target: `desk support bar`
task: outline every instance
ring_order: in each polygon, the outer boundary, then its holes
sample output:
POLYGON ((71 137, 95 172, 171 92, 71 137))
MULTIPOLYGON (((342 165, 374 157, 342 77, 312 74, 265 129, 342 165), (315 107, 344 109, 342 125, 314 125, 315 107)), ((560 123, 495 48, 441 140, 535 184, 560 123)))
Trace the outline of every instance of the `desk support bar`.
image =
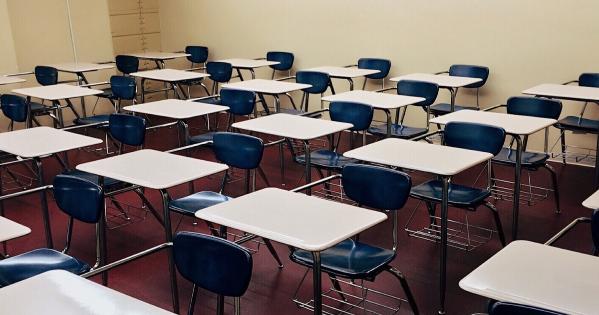
POLYGON ((104 265, 86 273, 81 275, 84 278, 88 278, 107 271, 114 268, 124 264, 144 257, 161 250, 172 246, 172 243, 164 243, 124 258, 109 264, 104 265))

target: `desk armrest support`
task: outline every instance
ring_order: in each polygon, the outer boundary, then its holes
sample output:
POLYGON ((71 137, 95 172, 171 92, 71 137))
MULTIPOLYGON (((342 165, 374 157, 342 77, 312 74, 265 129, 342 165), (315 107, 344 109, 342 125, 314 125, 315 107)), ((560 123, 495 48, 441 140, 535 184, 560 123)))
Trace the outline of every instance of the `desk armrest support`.
POLYGON ((124 264, 144 257, 151 254, 167 248, 173 245, 170 241, 169 243, 164 243, 135 254, 124 258, 106 265, 96 268, 86 273, 81 275, 84 278, 88 278, 107 271, 114 268, 124 264))
POLYGON ((341 178, 343 176, 340 174, 334 174, 336 175, 329 176, 313 182, 307 184, 296 188, 289 191, 294 192, 300 192, 314 187, 337 178, 341 178))
POLYGON ((213 143, 212 139, 208 141, 206 141, 199 143, 197 143, 181 147, 165 151, 167 153, 174 153, 185 150, 203 146, 206 146, 213 143))
POLYGON ((507 105, 505 104, 501 104, 497 105, 489 107, 482 109, 480 110, 483 111, 491 111, 498 108, 503 107, 507 107, 507 105))
POLYGON ((576 80, 570 80, 572 81, 568 81, 561 84, 564 85, 568 85, 573 83, 577 83, 580 81, 576 80))
POLYGON ((297 77, 295 76, 287 76, 289 77, 284 77, 276 79, 274 80, 277 81, 285 81, 289 80, 294 79, 297 77))
POLYGON ((551 245, 553 244, 560 239, 573 228, 579 223, 589 223, 591 222, 591 218, 585 217, 579 217, 566 226, 565 228, 560 231, 552 237, 546 242, 543 244, 547 245, 551 245))

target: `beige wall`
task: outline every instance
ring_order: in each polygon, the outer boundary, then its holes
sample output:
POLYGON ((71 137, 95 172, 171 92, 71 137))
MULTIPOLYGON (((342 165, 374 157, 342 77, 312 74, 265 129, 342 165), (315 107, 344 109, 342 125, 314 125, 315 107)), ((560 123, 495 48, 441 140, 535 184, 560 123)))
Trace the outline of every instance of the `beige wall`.
MULTIPOLYGON (((465 63, 487 65, 491 70, 491 76, 482 94, 482 106, 498 104, 528 87, 545 82, 559 83, 576 78, 583 71, 599 71, 599 64, 596 53, 599 49, 597 16, 599 0, 509 0, 497 1, 463 0, 442 1, 436 0, 380 0, 374 1, 352 0, 242 0, 162 0, 160 14, 163 51, 179 50, 188 44, 195 43, 209 46, 212 59, 227 57, 261 57, 269 50, 289 50, 296 54, 296 69, 325 65, 344 65, 354 63, 359 57, 376 56, 389 58, 393 61, 392 75, 405 74, 413 72, 433 72, 447 69, 452 63, 465 63)), ((566 101, 563 114, 577 113, 582 105, 566 101)), ((594 147, 594 139, 588 136, 576 136, 569 139, 581 143, 594 147)), ((420 111, 414 110, 407 114, 412 122, 421 123, 420 111)), ((473 104, 473 96, 462 92, 457 101, 473 104)), ((540 150, 542 137, 535 137, 534 147, 540 150)), ((448 93, 442 92, 439 101, 448 100, 448 93)), ((346 87, 346 83, 336 82, 339 91, 346 87)), ((556 133, 552 132, 551 140, 556 140, 556 133)))

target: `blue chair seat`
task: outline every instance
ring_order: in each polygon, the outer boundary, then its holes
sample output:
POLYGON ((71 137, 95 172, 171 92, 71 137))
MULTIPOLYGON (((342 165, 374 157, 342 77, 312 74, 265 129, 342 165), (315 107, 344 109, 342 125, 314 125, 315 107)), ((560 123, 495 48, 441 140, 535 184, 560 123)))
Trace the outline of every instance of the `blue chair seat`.
MULTIPOLYGON (((545 165, 549 155, 543 152, 522 152, 522 166, 524 167, 531 168, 540 167, 545 165)), ((504 147, 492 160, 494 162, 505 165, 516 165, 516 150, 507 148, 504 147)))
MULTIPOLYGON (((345 165, 359 163, 359 160, 349 158, 342 155, 329 150, 322 149, 311 152, 310 157, 310 165, 328 169, 342 169, 345 165)), ((305 165, 306 161, 304 154, 296 156, 296 162, 305 165)))
MULTIPOLYGON (((449 205, 461 208, 474 208, 484 202, 485 199, 490 196, 490 191, 483 189, 475 188, 451 183, 449 186, 449 195, 448 197, 449 205)), ((443 190, 441 180, 432 180, 411 188, 410 196, 419 199, 432 201, 436 203, 441 203, 443 190)))
MULTIPOLYGON (((451 113, 451 104, 447 103, 441 103, 433 105, 430 108, 430 112, 435 116, 440 116, 446 114, 451 113)), ((479 110, 475 107, 463 106, 458 105, 454 105, 454 111, 465 110, 479 110)))
MULTIPOLYGON (((406 139, 413 138, 424 134, 428 131, 426 128, 422 128, 412 127, 394 124, 391 124, 391 137, 406 139)), ((387 124, 373 126, 368 129, 368 132, 374 135, 387 136, 387 124)))
POLYGON ((190 138, 190 143, 193 144, 200 143, 208 141, 213 141, 214 136, 216 132, 207 132, 205 133, 191 137, 190 138))
POLYGON ((169 203, 169 207, 171 210, 186 214, 193 214, 197 211, 230 200, 234 198, 215 192, 209 191, 203 191, 197 193, 174 200, 169 203))
POLYGON ((597 133, 599 130, 599 120, 595 120, 582 118, 582 119, 576 116, 567 116, 567 117, 560 119, 555 125, 556 128, 582 132, 587 133, 597 133))
POLYGON ((64 270, 79 275, 91 270, 89 265, 75 258, 52 249, 41 248, 19 255, 2 260, 0 260, 0 286, 6 286, 45 272, 52 270, 64 270))
MULTIPOLYGON (((387 266, 395 257, 395 253, 391 250, 380 248, 348 239, 320 253, 321 261, 321 267, 323 272, 352 279, 370 279, 387 267, 387 266)), ((302 250, 294 250, 290 256, 291 260, 302 265, 309 267, 313 267, 313 258, 311 252, 302 250)))
MULTIPOLYGON (((63 174, 80 178, 84 179, 96 184, 99 184, 99 176, 89 173, 77 170, 72 170, 63 173, 63 174)), ((104 177, 104 188, 106 192, 108 192, 129 186, 130 184, 111 178, 104 177)))
POLYGON ((106 128, 108 125, 110 115, 93 115, 95 116, 83 117, 74 120, 74 124, 79 125, 85 125, 99 123, 104 123, 106 124, 94 126, 100 128, 106 128))

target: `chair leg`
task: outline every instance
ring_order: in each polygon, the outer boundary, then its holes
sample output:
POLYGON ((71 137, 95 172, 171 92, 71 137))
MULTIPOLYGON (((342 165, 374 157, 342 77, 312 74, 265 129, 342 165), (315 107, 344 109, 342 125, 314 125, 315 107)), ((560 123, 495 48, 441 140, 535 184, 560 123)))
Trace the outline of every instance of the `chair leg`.
POLYGON ((562 163, 565 167, 566 163, 566 148, 565 135, 565 131, 563 128, 560 133, 561 146, 562 158, 562 163))
POLYGON ((419 313, 418 308, 413 295, 410 289, 407 281, 405 277, 400 271, 395 268, 391 266, 388 266, 387 271, 397 278, 399 280, 402 287, 404 291, 409 304, 412 310, 413 314, 418 315, 419 313))
POLYGON ((263 238, 262 238, 269 251, 278 264, 278 265, 279 268, 283 268, 283 265, 277 253, 270 240, 263 238))
POLYGON ((195 306, 195 304, 197 297, 198 289, 197 285, 194 284, 192 289, 192 293, 191 297, 187 314, 189 315, 193 315, 195 306))
POLYGON ((258 174, 262 179, 266 185, 267 187, 271 187, 271 185, 263 169, 259 166, 258 165, 257 172, 258 174))
POLYGON ((493 215, 496 226, 496 227, 501 244, 505 247, 506 246, 506 242, 504 233, 499 214, 497 209, 493 204, 489 202, 485 202, 484 205, 485 206, 489 209, 490 209, 493 215))
POLYGON ((553 189, 554 193, 554 197, 556 209, 555 211, 557 214, 561 213, 560 202, 558 183, 557 175, 554 169, 548 164, 544 164, 543 168, 547 169, 551 175, 553 189))
POLYGON ((330 275, 329 273, 329 277, 333 286, 333 287, 337 292, 340 297, 343 301, 347 301, 347 299, 343 293, 341 288, 340 284, 335 275, 330 275))

